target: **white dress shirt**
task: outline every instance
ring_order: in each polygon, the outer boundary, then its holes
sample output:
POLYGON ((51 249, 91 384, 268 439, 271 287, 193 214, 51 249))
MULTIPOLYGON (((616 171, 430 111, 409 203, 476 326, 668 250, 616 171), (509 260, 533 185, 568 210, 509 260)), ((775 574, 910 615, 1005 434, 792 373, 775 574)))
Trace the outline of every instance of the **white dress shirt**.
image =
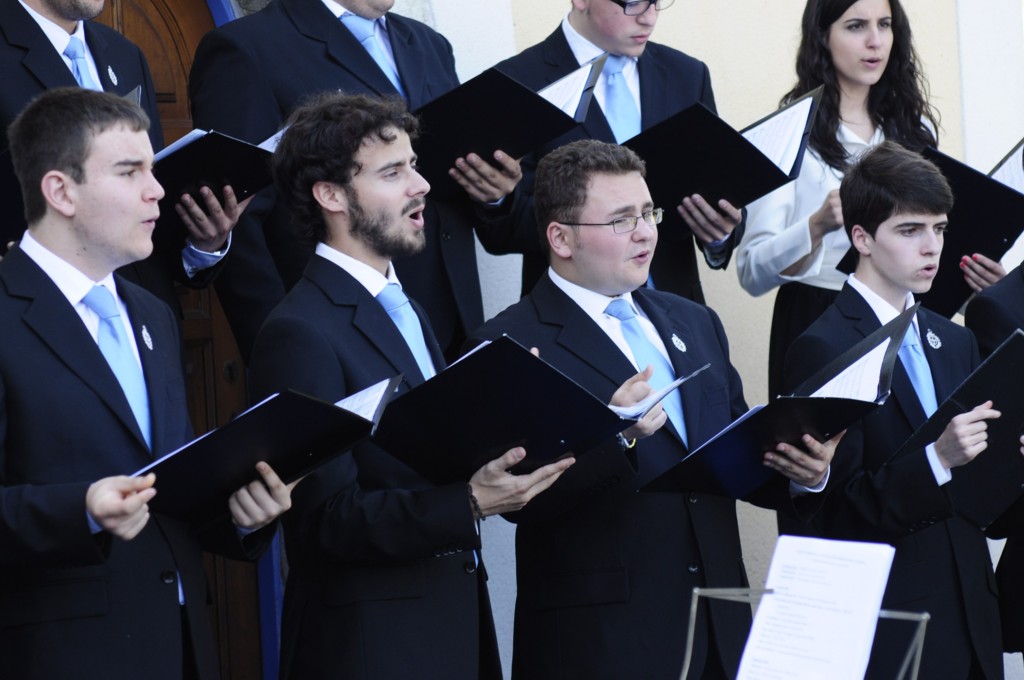
MULTIPOLYGON (((824 163, 815 151, 808 147, 805 152, 798 178, 749 205, 746 231, 736 251, 737 272, 742 287, 752 295, 759 296, 783 284, 794 281, 838 292, 846 281, 846 275, 834 269, 851 246, 843 227, 825 235, 820 245, 812 252, 809 219, 822 205, 829 192, 840 187, 843 174, 824 163), (798 272, 787 276, 780 273, 808 254, 807 259, 798 272)), ((870 149, 885 140, 881 130, 877 127, 871 140, 866 142, 841 123, 837 137, 852 161, 870 149)))

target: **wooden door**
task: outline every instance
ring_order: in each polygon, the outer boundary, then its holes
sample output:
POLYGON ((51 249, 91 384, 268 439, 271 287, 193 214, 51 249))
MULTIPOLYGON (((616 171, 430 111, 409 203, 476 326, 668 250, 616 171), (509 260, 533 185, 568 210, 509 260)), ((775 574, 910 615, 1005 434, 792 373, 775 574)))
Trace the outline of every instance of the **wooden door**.
MULTIPOLYGON (((192 128, 187 92, 187 78, 198 41, 215 26, 205 0, 108 0, 98 20, 118 30, 143 50, 151 69, 166 144, 176 140, 192 128)), ((190 412, 197 435, 224 423, 246 407, 245 373, 242 361, 223 313, 212 290, 194 291, 181 288, 180 295, 184 315, 185 367, 190 412)), ((257 576, 255 566, 206 555, 208 578, 213 595, 210 611, 221 654, 221 674, 224 680, 251 680, 262 676, 257 576)))

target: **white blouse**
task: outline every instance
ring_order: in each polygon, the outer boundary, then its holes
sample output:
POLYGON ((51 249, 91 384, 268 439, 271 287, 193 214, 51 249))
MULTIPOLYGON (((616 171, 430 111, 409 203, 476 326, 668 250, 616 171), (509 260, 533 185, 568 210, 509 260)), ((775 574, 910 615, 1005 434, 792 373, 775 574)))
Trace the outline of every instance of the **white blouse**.
MULTIPOLYGON (((819 247, 812 252, 809 219, 822 205, 828 193, 840 186, 843 174, 824 163, 815 151, 808 147, 797 179, 747 206, 748 211, 746 232, 736 251, 737 271, 742 288, 754 296, 762 295, 787 282, 798 281, 809 285, 839 291, 848 277, 834 268, 851 246, 844 228, 840 228, 825 235, 819 247), (792 275, 782 275, 781 272, 809 254, 800 270, 792 275)), ((852 161, 885 139, 881 129, 876 127, 872 140, 866 142, 841 123, 837 137, 852 161)))

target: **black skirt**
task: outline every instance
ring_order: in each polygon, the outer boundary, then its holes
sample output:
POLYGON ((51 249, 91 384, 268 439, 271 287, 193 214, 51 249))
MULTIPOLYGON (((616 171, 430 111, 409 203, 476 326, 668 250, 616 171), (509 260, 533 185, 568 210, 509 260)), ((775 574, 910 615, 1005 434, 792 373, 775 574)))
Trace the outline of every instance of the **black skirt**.
POLYGON ((774 308, 770 338, 768 376, 769 399, 772 400, 796 387, 785 379, 784 372, 786 353, 794 341, 834 302, 838 295, 837 291, 795 282, 782 285, 778 290, 774 308))

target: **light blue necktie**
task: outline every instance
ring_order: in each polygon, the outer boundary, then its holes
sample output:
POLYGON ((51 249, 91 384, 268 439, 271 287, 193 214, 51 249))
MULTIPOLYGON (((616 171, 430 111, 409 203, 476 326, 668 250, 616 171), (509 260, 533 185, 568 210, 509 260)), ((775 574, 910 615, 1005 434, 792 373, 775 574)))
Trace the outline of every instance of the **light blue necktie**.
POLYGON ((919 337, 912 325, 908 330, 899 349, 898 354, 909 376, 916 393, 927 416, 929 417, 937 410, 937 403, 935 389, 929 366, 920 344, 919 337))
POLYGON ((83 303, 100 317, 97 341, 101 352, 107 361, 121 386, 145 439, 147 446, 151 447, 151 429, 148 397, 144 377, 128 337, 118 308, 113 296, 107 288, 98 285, 93 287, 83 299, 83 303))
POLYGON ((78 37, 72 36, 67 46, 64 51, 64 55, 68 57, 71 61, 71 66, 73 75, 80 86, 85 89, 100 91, 102 90, 91 77, 87 61, 85 57, 85 48, 83 43, 78 37))
POLYGON ((608 55, 603 70, 606 80, 604 107, 605 116, 612 130, 617 142, 621 143, 641 133, 641 116, 627 82, 621 72, 627 63, 628 57, 617 55, 608 55))
MULTIPOLYGON (((673 367, 668 360, 647 337, 642 328, 631 305, 625 299, 619 298, 609 303, 604 313, 620 320, 621 329, 626 340, 641 371, 649 365, 653 367, 653 373, 649 383, 656 390, 663 388, 675 379, 673 367)), ((687 444, 687 436, 680 393, 677 388, 667 395, 661 403, 669 419, 679 434, 683 442, 687 444)))
POLYGON ((396 325, 411 350, 424 378, 428 379, 434 376, 436 372, 425 341, 423 330, 418 317, 411 305, 409 300, 400 287, 394 283, 390 283, 378 294, 377 299, 387 312, 396 325))
POLYGON ((405 97, 406 95, 401 83, 399 76, 380 43, 375 37, 375 27, 376 21, 364 18, 348 11, 341 18, 343 23, 366 50, 401 95, 405 97))

